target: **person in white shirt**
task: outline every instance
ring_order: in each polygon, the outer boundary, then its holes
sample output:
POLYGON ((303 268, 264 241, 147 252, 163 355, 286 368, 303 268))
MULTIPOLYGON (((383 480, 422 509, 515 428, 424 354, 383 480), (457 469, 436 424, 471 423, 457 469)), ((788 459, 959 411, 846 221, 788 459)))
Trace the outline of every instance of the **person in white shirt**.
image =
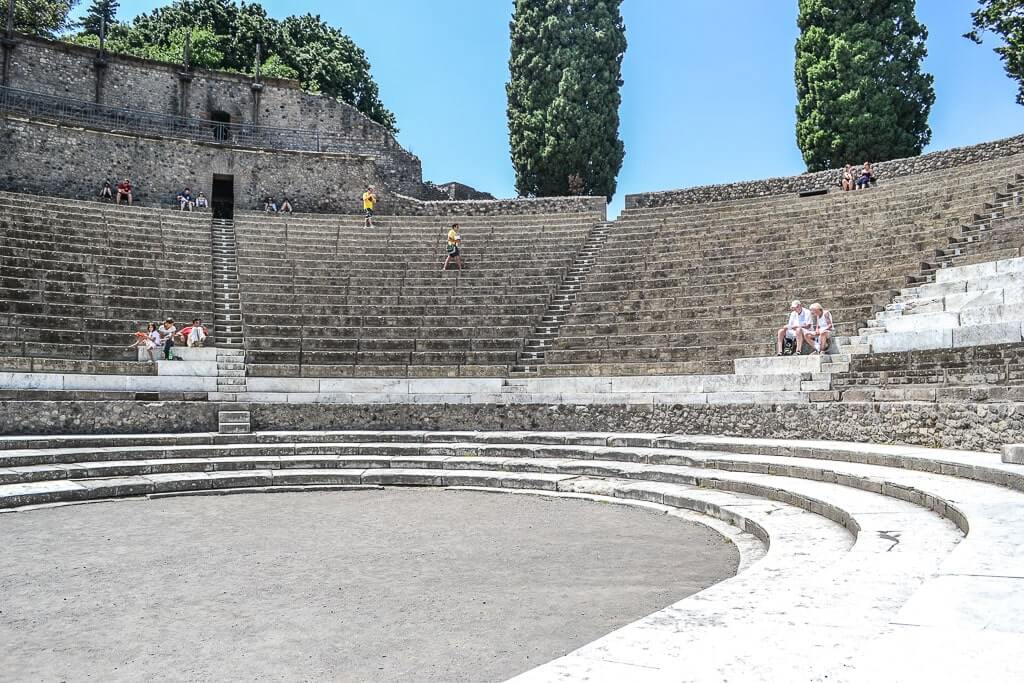
POLYGON ((783 355, 783 348, 785 339, 791 339, 795 341, 796 349, 795 354, 801 354, 805 331, 811 327, 811 314, 809 310, 803 307, 801 301, 795 299, 791 304, 791 312, 787 324, 777 331, 777 356, 783 355))
POLYGON ((813 344, 816 354, 821 355, 828 349, 830 336, 833 329, 833 323, 831 312, 825 309, 818 303, 813 303, 809 308, 815 319, 815 323, 804 334, 805 341, 809 344, 813 344))
POLYGON ((208 334, 200 319, 194 319, 189 329, 186 342, 188 347, 203 347, 208 334))
POLYGON ((165 360, 174 360, 173 350, 174 345, 174 336, 177 331, 173 319, 168 318, 157 330, 163 343, 164 355, 165 360))

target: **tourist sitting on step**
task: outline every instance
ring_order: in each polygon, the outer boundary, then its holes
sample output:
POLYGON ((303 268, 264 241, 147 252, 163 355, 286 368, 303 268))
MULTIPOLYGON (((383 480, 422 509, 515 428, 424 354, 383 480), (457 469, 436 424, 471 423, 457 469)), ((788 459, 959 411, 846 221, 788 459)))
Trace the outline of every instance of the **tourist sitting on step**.
POLYGON ((446 249, 447 255, 441 271, 447 270, 450 262, 454 258, 457 266, 460 271, 462 270, 462 264, 460 250, 462 238, 459 232, 459 224, 454 223, 448 231, 446 249))
POLYGON ((168 318, 158 328, 158 332, 162 343, 164 356, 165 360, 176 360, 173 353, 174 341, 174 336, 177 331, 173 319, 168 318))
POLYGON ((372 218, 377 200, 377 196, 373 186, 368 186, 362 196, 363 206, 365 214, 365 227, 372 228, 373 224, 372 218))
POLYGON ((127 348, 131 349, 140 348, 145 349, 149 357, 149 363, 155 362, 154 350, 158 347, 159 336, 156 323, 149 323, 147 328, 144 332, 141 328, 134 334, 135 342, 127 348))
POLYGON ((794 345, 796 354, 800 355, 805 339, 804 332, 811 328, 811 312, 803 306, 801 300, 793 300, 791 304, 791 310, 787 324, 779 329, 777 333, 777 356, 782 356, 787 339, 794 345))
POLYGON ((264 211, 268 213, 278 213, 278 206, 275 199, 271 196, 267 196, 264 201, 264 211))
POLYGON ((853 167, 847 163, 842 173, 841 182, 840 184, 843 191, 850 191, 855 189, 854 185, 855 181, 853 167))
POLYGON ((183 211, 192 211, 194 207, 194 198, 190 188, 186 187, 183 191, 178 194, 176 198, 179 205, 179 209, 183 211))
POLYGON ((204 192, 200 191, 197 196, 195 202, 195 207, 198 209, 209 209, 209 203, 207 198, 204 192))
POLYGON ((203 347, 208 336, 208 330, 202 324, 201 319, 195 318, 190 325, 182 328, 176 336, 177 343, 184 344, 188 347, 203 347))
POLYGON ((279 209, 280 213, 292 213, 293 211, 291 203, 287 195, 284 195, 281 202, 279 209))
POLYGON ((866 189, 871 183, 875 182, 875 178, 873 172, 870 162, 865 161, 859 176, 856 181, 856 189, 866 189))
POLYGON ((102 186, 98 196, 101 201, 113 201, 114 199, 112 188, 110 182, 105 180, 102 186))
POLYGON ((133 188, 129 178, 125 177, 122 182, 117 184, 116 188, 117 192, 116 195, 116 204, 120 206, 122 198, 125 198, 129 207, 133 201, 133 188))
POLYGON ((831 337, 833 330, 833 322, 831 312, 825 309, 818 303, 814 303, 808 308, 814 317, 814 322, 810 329, 804 331, 804 341, 809 344, 813 345, 814 353, 820 355, 825 353, 829 346, 831 337))

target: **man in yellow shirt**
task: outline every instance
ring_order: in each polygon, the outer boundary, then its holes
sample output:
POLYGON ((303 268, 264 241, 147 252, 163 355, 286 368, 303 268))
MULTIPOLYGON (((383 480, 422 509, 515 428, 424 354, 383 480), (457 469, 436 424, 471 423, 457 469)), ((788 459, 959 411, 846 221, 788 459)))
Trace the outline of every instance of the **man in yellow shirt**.
POLYGON ((362 196, 363 206, 365 213, 365 227, 373 227, 372 217, 377 200, 377 196, 373 186, 368 186, 362 196))
POLYGON ((459 233, 459 226, 456 222, 447 233, 447 243, 446 247, 447 255, 441 271, 447 270, 450 260, 454 258, 459 270, 462 271, 462 265, 460 251, 461 243, 462 239, 459 233))

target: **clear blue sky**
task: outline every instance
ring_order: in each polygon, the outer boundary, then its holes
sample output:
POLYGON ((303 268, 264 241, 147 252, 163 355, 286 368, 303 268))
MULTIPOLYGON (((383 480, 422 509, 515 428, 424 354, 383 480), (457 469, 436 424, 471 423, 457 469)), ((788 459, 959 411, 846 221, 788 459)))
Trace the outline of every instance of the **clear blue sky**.
MULTIPOLYGON (((626 156, 610 215, 616 214, 628 193, 800 173, 805 169, 795 142, 793 67, 797 0, 625 0, 622 6, 629 44, 624 63, 621 117, 626 156)), ((508 77, 510 0, 340 0, 328 3, 299 0, 266 0, 262 3, 273 17, 312 12, 348 33, 367 53, 385 105, 397 114, 401 143, 422 159, 425 178, 439 182, 459 180, 500 197, 514 196, 514 177, 508 150, 504 87, 508 77)), ((930 151, 1024 133, 1024 108, 1015 103, 1016 87, 1005 75, 991 43, 978 47, 960 36, 969 29, 974 0, 918 0, 918 18, 929 28, 927 70, 934 75, 937 100, 929 118, 933 133, 930 151)), ((149 0, 121 0, 120 20, 167 3, 149 0)))

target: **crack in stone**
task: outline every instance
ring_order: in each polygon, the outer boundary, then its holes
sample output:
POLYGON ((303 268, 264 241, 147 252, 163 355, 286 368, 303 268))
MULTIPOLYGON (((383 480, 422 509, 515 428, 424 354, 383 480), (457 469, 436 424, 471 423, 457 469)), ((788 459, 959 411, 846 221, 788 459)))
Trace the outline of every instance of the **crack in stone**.
POLYGON ((891 531, 879 530, 877 533, 881 539, 892 541, 892 545, 885 552, 889 552, 900 543, 900 538, 901 532, 897 531, 891 531))

